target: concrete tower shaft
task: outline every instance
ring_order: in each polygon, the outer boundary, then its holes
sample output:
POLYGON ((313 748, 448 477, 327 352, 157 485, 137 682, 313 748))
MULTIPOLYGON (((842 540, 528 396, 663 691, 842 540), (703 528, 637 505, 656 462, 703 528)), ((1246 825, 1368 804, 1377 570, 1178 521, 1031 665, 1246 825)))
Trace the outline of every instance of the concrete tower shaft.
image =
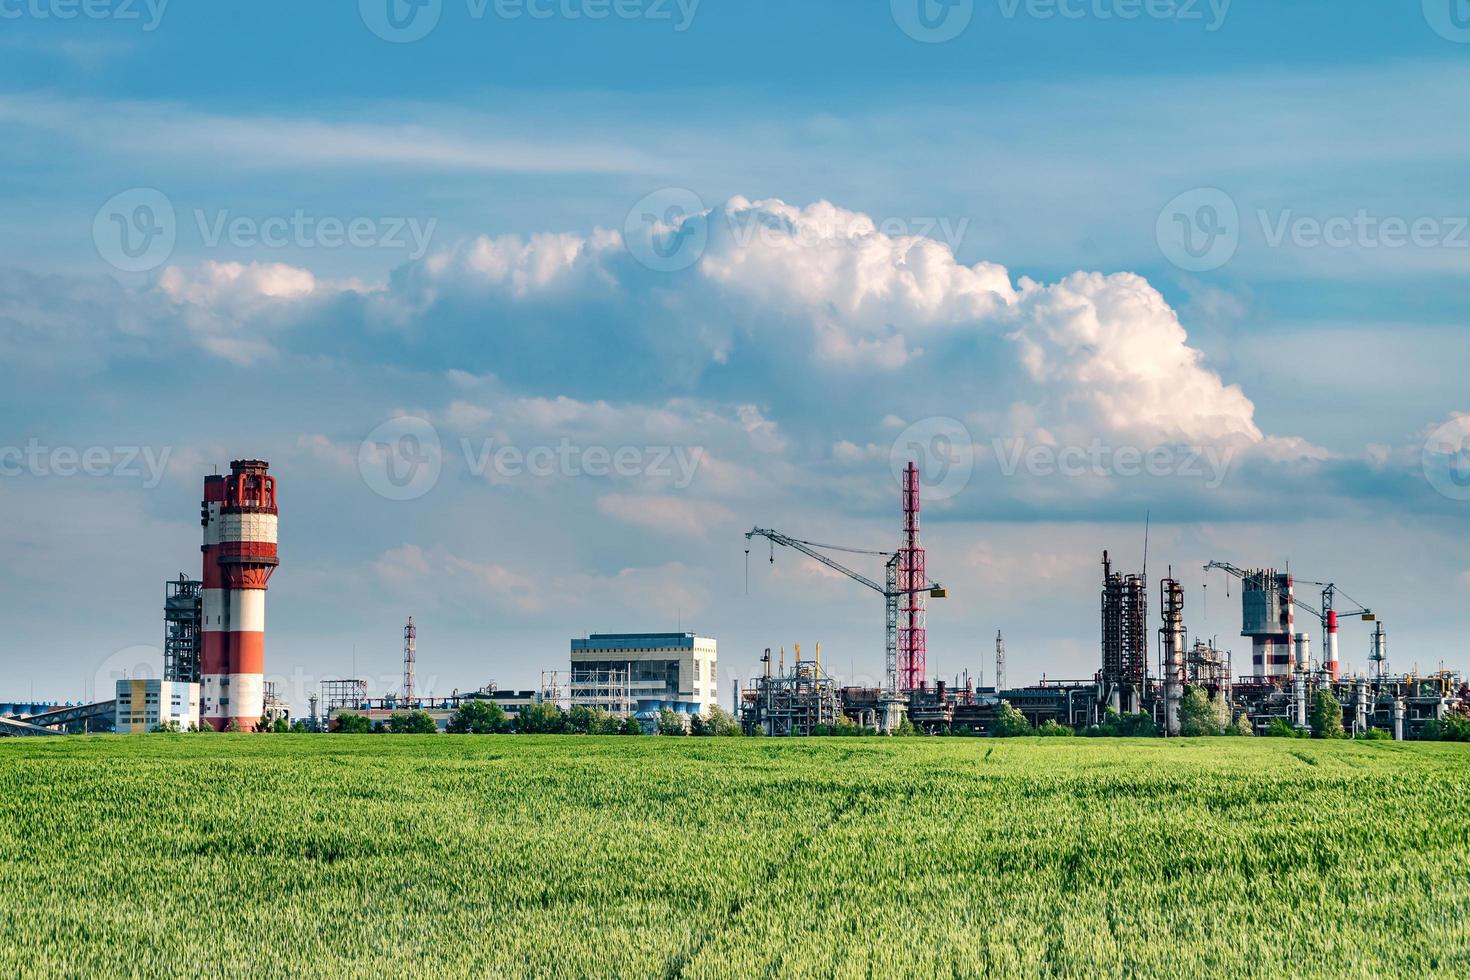
POLYGON ((263 460, 233 460, 229 476, 206 476, 201 517, 203 527, 201 693, 201 715, 205 722, 222 731, 232 723, 247 731, 257 726, 264 712, 264 659, 265 595, 269 579, 278 564, 276 483, 263 460))

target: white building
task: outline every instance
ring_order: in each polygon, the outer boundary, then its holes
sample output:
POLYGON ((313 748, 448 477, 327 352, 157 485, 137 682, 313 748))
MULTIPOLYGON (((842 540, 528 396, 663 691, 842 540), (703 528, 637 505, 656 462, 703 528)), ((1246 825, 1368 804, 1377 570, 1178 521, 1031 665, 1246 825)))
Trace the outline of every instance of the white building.
MULTIPOLYGON (((718 702, 717 640, 690 633, 653 633, 645 634, 595 634, 570 641, 573 703, 589 703, 578 692, 595 690, 604 693, 615 687, 624 697, 613 699, 631 705, 634 716, 647 723, 656 720, 662 708, 670 708, 684 715, 707 714, 718 702)), ((620 704, 598 705, 619 713, 620 704)))
POLYGON ((117 680, 116 689, 115 727, 119 734, 147 733, 174 722, 183 731, 200 724, 200 688, 199 684, 151 679, 117 680))

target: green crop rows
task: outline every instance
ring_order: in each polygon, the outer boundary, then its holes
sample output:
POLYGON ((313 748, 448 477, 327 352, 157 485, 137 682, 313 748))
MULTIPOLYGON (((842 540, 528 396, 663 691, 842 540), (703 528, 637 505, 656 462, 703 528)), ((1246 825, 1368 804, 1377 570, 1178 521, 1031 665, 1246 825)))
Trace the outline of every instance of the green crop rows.
POLYGON ((233 977, 328 975, 704 977, 799 976, 1369 976, 1470 975, 1470 748, 1460 745, 1253 740, 1147 741, 932 739, 765 740, 549 737, 149 736, 0 741, 0 974, 28 977, 143 975, 233 977))

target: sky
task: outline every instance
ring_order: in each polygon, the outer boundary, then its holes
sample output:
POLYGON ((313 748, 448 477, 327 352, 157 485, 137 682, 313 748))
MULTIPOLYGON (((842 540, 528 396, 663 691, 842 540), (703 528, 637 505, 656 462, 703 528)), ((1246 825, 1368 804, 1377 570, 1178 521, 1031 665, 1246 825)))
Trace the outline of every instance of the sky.
MULTIPOLYGON (((930 676, 992 676, 995 633, 1006 635, 1011 684, 1094 674, 1101 551, 1130 571, 1146 571, 1185 582, 1187 627, 1244 657, 1237 589, 1205 562, 1279 568, 1337 587, 1381 616, 1395 669, 1467 668, 1470 500, 1469 130, 1470 2, 1345 3, 1278 0, 385 0, 209 4, 170 0, 0 0, 0 615, 0 699, 78 700, 161 663, 163 580, 198 570, 202 478, 238 458, 267 458, 280 486, 282 563, 268 593, 267 672, 299 708, 322 678, 365 676, 378 696, 398 688, 404 620, 419 624, 420 689, 528 688, 567 663, 568 640, 595 631, 696 631, 719 640, 723 699, 766 649, 817 644, 843 682, 876 683, 882 673, 882 603, 875 593, 795 553, 745 541, 752 526, 875 552, 900 544, 899 469, 912 458, 923 471, 929 573, 950 590, 929 609, 930 676)), ((1369 627, 1347 623, 1341 646, 1349 670, 1366 667, 1369 627)), ((881 559, 845 555, 858 571, 879 578, 881 559)))

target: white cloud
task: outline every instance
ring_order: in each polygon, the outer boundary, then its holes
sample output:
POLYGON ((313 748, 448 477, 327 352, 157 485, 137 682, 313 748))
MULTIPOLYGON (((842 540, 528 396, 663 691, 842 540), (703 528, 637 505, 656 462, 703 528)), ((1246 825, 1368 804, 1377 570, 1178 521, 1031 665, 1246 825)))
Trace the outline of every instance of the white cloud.
POLYGON ((642 495, 610 494, 598 498, 597 506, 600 513, 631 525, 666 534, 695 537, 703 537, 717 527, 732 522, 735 516, 729 509, 717 503, 664 495, 654 496, 642 495))

